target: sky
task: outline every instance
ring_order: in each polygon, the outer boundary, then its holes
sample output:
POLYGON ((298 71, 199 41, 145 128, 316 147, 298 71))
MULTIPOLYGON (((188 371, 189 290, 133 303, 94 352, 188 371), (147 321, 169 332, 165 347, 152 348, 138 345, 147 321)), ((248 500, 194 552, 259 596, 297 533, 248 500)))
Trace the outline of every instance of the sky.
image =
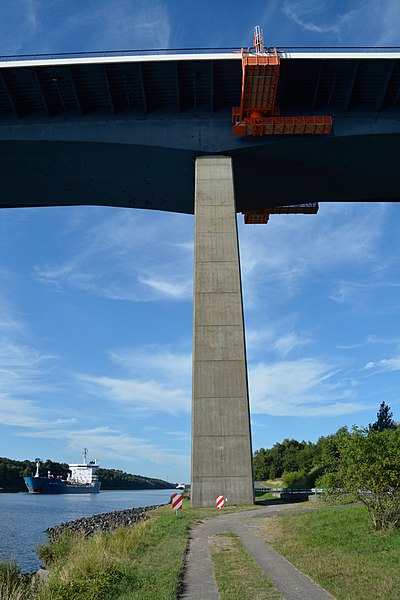
MULTIPOLYGON (((190 480, 192 300, 194 216, 141 210, 83 206, 0 210, 0 455, 18 460, 39 458, 65 462, 80 462, 84 446, 102 466, 176 482, 190 480)), ((345 425, 367 425, 375 420, 380 402, 385 401, 400 422, 399 376, 400 372, 400 206, 392 203, 322 203, 317 215, 272 215, 267 226, 244 225, 238 214, 248 361, 253 451, 288 438, 313 442, 345 425)), ((269 1, 115 0, 0 0, 0 55, 126 49, 251 46, 254 25, 261 25, 267 46, 400 46, 400 8, 397 0, 293 0, 269 1)))

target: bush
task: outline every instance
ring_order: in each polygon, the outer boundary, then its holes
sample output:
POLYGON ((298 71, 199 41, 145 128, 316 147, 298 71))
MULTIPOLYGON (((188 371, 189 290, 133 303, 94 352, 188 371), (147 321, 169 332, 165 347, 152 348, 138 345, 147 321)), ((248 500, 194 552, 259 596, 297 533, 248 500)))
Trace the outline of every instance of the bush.
POLYGON ((284 472, 282 475, 282 479, 286 487, 290 488, 301 489, 308 487, 308 479, 306 474, 304 470, 300 470, 302 471, 284 472))
POLYGON ((354 427, 352 433, 346 433, 341 436, 339 446, 340 459, 335 469, 324 477, 325 482, 332 496, 346 492, 355 494, 365 505, 369 513, 373 527, 377 530, 400 526, 400 429, 386 429, 380 432, 367 429, 361 429, 354 427))

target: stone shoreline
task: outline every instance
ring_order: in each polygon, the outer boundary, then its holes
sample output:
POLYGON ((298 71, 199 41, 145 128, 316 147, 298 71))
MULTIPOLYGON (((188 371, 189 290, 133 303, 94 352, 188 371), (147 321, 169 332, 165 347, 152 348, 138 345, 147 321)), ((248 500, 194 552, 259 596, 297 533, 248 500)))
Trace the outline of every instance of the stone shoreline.
POLYGON ((67 531, 81 533, 83 533, 85 538, 88 538, 99 532, 107 532, 112 531, 119 527, 126 526, 143 521, 149 520, 148 512, 163 505, 154 505, 152 506, 135 508, 98 514, 63 523, 54 527, 51 527, 45 530, 49 538, 49 542, 56 542, 62 534, 67 531))

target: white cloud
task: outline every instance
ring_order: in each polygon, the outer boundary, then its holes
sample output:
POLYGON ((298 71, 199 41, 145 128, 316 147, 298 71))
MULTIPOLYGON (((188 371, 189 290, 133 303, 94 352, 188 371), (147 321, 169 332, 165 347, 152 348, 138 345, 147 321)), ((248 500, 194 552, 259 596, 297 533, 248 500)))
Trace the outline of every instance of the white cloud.
POLYGON ((66 419, 54 417, 53 411, 45 410, 39 406, 37 402, 30 400, 19 398, 13 395, 8 395, 0 392, 0 424, 20 428, 32 428, 39 429, 38 435, 40 436, 49 426, 57 428, 70 424, 76 423, 75 419, 66 419))
POLYGON ((296 323, 300 320, 296 314, 285 315, 282 319, 274 319, 274 323, 266 327, 260 324, 259 328, 254 328, 254 325, 246 328, 246 344, 249 356, 255 356, 260 350, 265 351, 266 347, 269 352, 274 351, 280 356, 286 356, 292 352, 313 343, 313 338, 311 333, 303 330, 296 331, 296 323))
POLYGON ((186 281, 182 284, 176 283, 172 283, 164 279, 147 278, 143 276, 138 277, 139 282, 151 288, 155 292, 156 296, 160 298, 183 299, 189 299, 192 295, 192 283, 190 280, 186 281))
POLYGON ((22 52, 58 52, 67 51, 139 49, 144 48, 168 48, 170 43, 171 29, 171 21, 167 3, 160 0, 155 0, 150 3, 145 0, 98 0, 94 2, 80 3, 78 9, 75 3, 67 3, 57 0, 50 2, 43 0, 13 0, 11 9, 4 1, 0 7, 0 32, 4 55, 22 52))
POLYGON ((189 432, 187 431, 169 431, 165 432, 165 435, 172 439, 181 440, 189 442, 191 441, 191 437, 189 432))
POLYGON ((374 369, 379 372, 386 371, 400 371, 400 360, 399 356, 394 358, 388 358, 382 359, 378 361, 370 361, 365 365, 364 369, 374 369))
POLYGON ((140 349, 122 349, 110 351, 109 356, 113 363, 123 368, 127 375, 122 378, 81 374, 77 375, 77 379, 85 386, 86 392, 115 403, 126 413, 130 413, 147 415, 158 412, 175 416, 184 413, 190 412, 191 406, 191 354, 173 351, 161 346, 148 346, 140 349))
POLYGON ((170 215, 152 212, 143 212, 119 209, 111 211, 99 209, 84 211, 88 219, 75 219, 73 213, 70 224, 65 227, 67 243, 71 246, 66 259, 57 263, 38 265, 33 269, 35 279, 58 290, 70 288, 80 289, 91 295, 103 296, 109 299, 134 301, 177 300, 191 299, 192 293, 193 262, 192 219, 186 215, 170 215), (190 235, 190 242, 186 241, 190 235))
POLYGON ((178 380, 190 386, 192 362, 191 353, 172 351, 167 348, 162 346, 151 345, 137 349, 121 349, 108 352, 110 357, 115 364, 123 366, 129 373, 146 375, 148 377, 156 374, 159 379, 172 382, 178 380))
POLYGON ((27 345, 21 345, 11 340, 4 338, 0 342, 0 392, 14 397, 27 397, 42 393, 51 389, 50 383, 49 385, 47 378, 43 377, 44 369, 48 370, 52 362, 57 358, 53 355, 39 352, 39 351, 27 345))
POLYGON ((286 356, 295 349, 301 348, 311 343, 311 340, 307 333, 298 334, 292 331, 285 334, 276 339, 272 347, 282 356, 286 356))
POLYGON ((284 14, 291 20, 292 20, 303 29, 311 32, 324 33, 333 33, 338 34, 340 31, 340 25, 344 17, 346 16, 336 17, 333 22, 327 19, 326 23, 318 22, 316 24, 315 19, 319 17, 320 19, 324 17, 324 15, 320 16, 321 8, 326 6, 325 2, 313 0, 307 0, 292 2, 286 0, 283 5, 284 14))
POLYGON ((361 289, 365 290, 368 285, 377 286, 376 280, 382 277, 380 256, 377 252, 377 245, 380 240, 388 207, 383 203, 359 203, 355 204, 333 203, 323 203, 317 215, 272 215, 267 226, 250 227, 240 224, 240 242, 244 301, 246 309, 259 311, 266 301, 270 304, 286 302, 294 297, 308 284, 314 285, 330 276, 332 280, 340 281, 331 296, 337 301, 343 301, 352 290, 361 289), (359 268, 368 265, 367 277, 363 276, 363 283, 344 280, 343 273, 349 273, 354 280, 354 269, 359 268))
POLYGON ((173 389, 168 388, 154 380, 143 381, 131 379, 120 379, 108 377, 98 377, 80 376, 80 380, 89 385, 88 390, 97 396, 105 398, 124 406, 130 412, 137 412, 141 413, 154 412, 168 413, 174 415, 184 412, 190 412, 190 396, 185 389, 177 387, 173 389))
POLYGON ((387 0, 383 3, 369 2, 365 10, 372 9, 373 11, 370 20, 373 38, 372 41, 373 44, 378 46, 399 45, 400 15, 398 0, 387 0))
POLYGON ((38 5, 38 0, 13 0, 12 7, 6 2, 1 3, 0 8, 0 38, 3 49, 2 52, 9 54, 17 53, 23 50, 26 44, 36 36, 38 29, 39 22, 38 5))
POLYGON ((246 328, 246 344, 248 349, 257 350, 261 347, 272 344, 274 339, 276 336, 276 330, 274 326, 266 327, 261 326, 256 329, 250 326, 246 328))
POLYGON ((252 414, 267 414, 277 416, 301 416, 305 417, 328 416, 349 414, 367 408, 364 403, 356 401, 353 397, 352 384, 342 375, 341 379, 336 378, 337 371, 318 359, 309 358, 296 361, 287 361, 275 363, 268 365, 261 363, 249 367, 249 383, 252 414))
POLYGON ((340 349, 351 350, 365 347, 369 345, 398 345, 400 342, 400 338, 396 337, 390 338, 386 338, 378 336, 374 334, 369 334, 365 340, 360 342, 350 343, 338 343, 336 348, 340 349))
POLYGON ((333 0, 284 0, 283 11, 286 17, 295 23, 304 31, 319 34, 333 34, 341 44, 346 44, 350 46, 361 45, 368 46, 393 45, 398 44, 398 34, 400 23, 400 14, 397 0, 386 0, 382 2, 377 2, 373 0, 358 0, 350 3, 351 8, 347 11, 338 3, 333 0))
MULTIPOLYGON (((12 336, 18 336, 18 337, 27 335, 28 326, 16 313, 16 311, 12 309, 9 303, 0 298, 0 334, 7 337, 12 336)), ((1 345, 5 343, 3 339, 0 343, 0 352, 1 350, 1 345)))
POLYGON ((130 472, 143 473, 143 464, 150 463, 159 466, 169 466, 170 473, 174 469, 187 469, 191 458, 182 451, 175 450, 170 443, 166 446, 155 444, 143 438, 131 436, 115 428, 107 427, 98 427, 76 430, 67 429, 55 430, 50 425, 46 431, 40 432, 29 432, 24 434, 24 437, 54 439, 64 439, 72 453, 80 455, 83 447, 89 447, 91 456, 99 457, 100 463, 108 462, 112 465, 119 464, 127 464, 130 472))
MULTIPOLYGON (((27 334, 28 327, 24 320, 18 312, 15 301, 11 301, 9 297, 11 292, 14 296, 16 287, 15 278, 14 274, 10 272, 10 270, 0 267, 0 334, 4 336, 0 342, 0 353, 1 351, 1 345, 5 343, 6 336, 23 336, 27 334)), ((0 236, 2 232, 0 228, 0 236)))
POLYGON ((86 48, 100 50, 142 49, 149 48, 168 48, 170 43, 171 25, 167 3, 156 0, 150 3, 145 0, 98 0, 95 6, 83 6, 77 11, 65 11, 63 21, 58 30, 58 38, 61 43, 69 37, 79 37, 82 51, 86 48))
POLYGON ((56 427, 75 422, 73 418, 60 417, 60 413, 65 414, 59 405, 59 384, 52 381, 52 372, 57 363, 58 357, 49 353, 43 352, 27 344, 21 344, 13 339, 3 337, 0 341, 0 424, 10 426, 26 428, 32 427, 42 430, 49 426, 49 422, 56 427))

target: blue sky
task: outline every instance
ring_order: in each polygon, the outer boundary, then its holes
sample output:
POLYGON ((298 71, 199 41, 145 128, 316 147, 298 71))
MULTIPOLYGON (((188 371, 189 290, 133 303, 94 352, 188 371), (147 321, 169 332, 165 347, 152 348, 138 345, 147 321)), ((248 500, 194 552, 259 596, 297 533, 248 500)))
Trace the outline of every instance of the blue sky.
MULTIPOLYGON (((175 481, 190 480, 190 440, 193 234, 193 216, 101 207, 0 210, 0 455, 19 459, 39 457, 68 462, 79 461, 83 447, 104 466, 175 481)), ((274 215, 267 226, 246 226, 239 220, 252 422, 253 448, 269 447, 286 437, 315 441, 345 425, 372 423, 382 399, 392 407, 395 419, 400 420, 399 376, 400 368, 399 205, 387 203, 321 204, 318 215, 274 215)), ((266 45, 288 46, 399 45, 400 9, 397 1, 295 1, 247 2, 100 0, 88 1, 3 0, 0 5, 0 54, 32 53, 164 47, 236 47, 251 45, 254 25, 262 25, 266 45)))

